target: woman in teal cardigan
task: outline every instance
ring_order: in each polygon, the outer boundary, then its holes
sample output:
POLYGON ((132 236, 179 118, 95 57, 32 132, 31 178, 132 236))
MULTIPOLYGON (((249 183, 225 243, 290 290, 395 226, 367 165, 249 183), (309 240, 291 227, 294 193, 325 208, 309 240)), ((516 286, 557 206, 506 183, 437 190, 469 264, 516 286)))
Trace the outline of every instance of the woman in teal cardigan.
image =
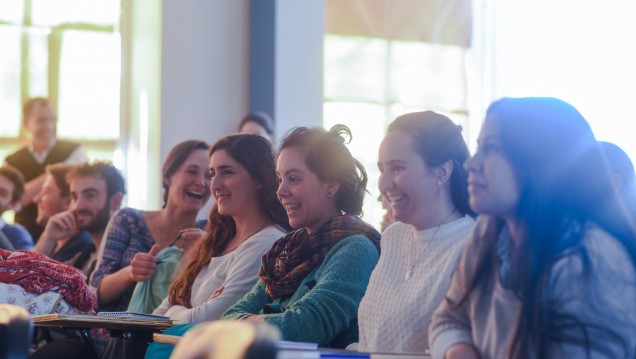
POLYGON ((342 239, 329 250, 321 264, 302 279, 291 296, 273 298, 268 292, 264 281, 260 280, 249 293, 225 312, 221 319, 236 319, 264 321, 279 328, 285 341, 316 342, 321 347, 343 347, 358 340, 357 309, 366 289, 370 275, 379 257, 377 249, 365 235, 355 234, 342 239))
POLYGON ((343 134, 352 136, 347 126, 337 125, 329 131, 322 129, 296 128, 283 140, 277 162, 277 173, 280 182, 277 194, 280 201, 287 210, 290 226, 299 229, 278 240, 263 258, 257 285, 238 302, 224 313, 221 319, 238 319, 256 322, 266 322, 280 328, 284 340, 314 342, 322 346, 342 347, 357 339, 357 309, 366 289, 370 275, 379 257, 379 233, 372 227, 359 219, 367 179, 363 166, 353 158, 344 144, 343 134))
MULTIPOLYGON (((366 173, 360 162, 353 158, 345 145, 344 135, 352 137, 347 126, 337 125, 328 131, 320 128, 296 128, 287 135, 282 143, 277 162, 277 175, 279 179, 278 198, 287 211, 290 225, 297 230, 279 239, 263 257, 258 282, 252 290, 223 314, 222 319, 235 319, 256 322, 266 322, 279 328, 284 340, 318 343, 321 347, 343 347, 358 340, 357 309, 366 289, 371 273, 379 258, 379 233, 373 227, 359 219, 367 181, 366 173)), ((166 355, 171 347, 152 344, 146 354, 146 358, 158 358, 166 355)), ((180 335, 193 325, 174 327, 164 333, 180 335)))

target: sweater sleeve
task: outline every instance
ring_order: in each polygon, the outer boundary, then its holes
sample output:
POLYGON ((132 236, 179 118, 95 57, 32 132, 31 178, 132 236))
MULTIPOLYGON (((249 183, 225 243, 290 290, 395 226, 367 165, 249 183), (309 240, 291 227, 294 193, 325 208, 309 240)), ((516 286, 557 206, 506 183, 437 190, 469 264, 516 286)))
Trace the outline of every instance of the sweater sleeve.
POLYGON ((102 238, 104 248, 100 252, 97 261, 97 268, 92 274, 90 281, 91 287, 98 288, 104 276, 115 272, 120 269, 124 251, 130 245, 130 235, 124 223, 127 223, 127 211, 123 209, 114 214, 110 220, 103 239, 102 238))
MULTIPOLYGON (((229 266, 225 280, 223 284, 223 292, 218 296, 209 300, 203 304, 192 308, 188 308, 181 306, 174 306, 166 311, 166 315, 179 323, 194 323, 219 319, 226 310, 244 296, 254 285, 258 279, 258 271, 260 267, 261 259, 262 255, 268 250, 276 239, 280 236, 282 232, 276 231, 274 236, 265 233, 257 237, 255 236, 241 245, 232 255, 232 261, 229 266)), ((204 288, 211 294, 219 288, 204 288)))
POLYGON ((634 339, 636 332, 636 292, 634 267, 632 261, 618 241, 599 229, 591 229, 587 234, 583 251, 561 258, 552 268, 548 287, 549 305, 552 320, 548 358, 621 358, 634 357, 634 339), (586 340, 590 347, 586 349, 586 340))
POLYGON ((429 342, 432 359, 440 359, 444 358, 445 353, 451 346, 462 343, 469 344, 473 344, 471 330, 471 322, 468 307, 469 297, 460 305, 455 305, 451 303, 457 303, 461 300, 465 293, 466 287, 465 279, 468 275, 471 267, 471 259, 473 258, 482 237, 488 226, 488 219, 480 217, 477 222, 470 235, 465 248, 459 260, 457 267, 451 280, 451 283, 445 297, 433 314, 431 324, 429 328, 429 342))
POLYGON ((245 316, 259 314, 264 305, 273 301, 266 291, 264 283, 259 280, 253 288, 244 296, 240 300, 225 311, 221 317, 221 319, 226 320, 239 319, 245 316))
POLYGON ((355 235, 342 240, 332 248, 325 258, 322 264, 322 272, 316 279, 316 285, 301 298, 291 304, 283 313, 269 315, 264 319, 268 323, 279 327, 285 340, 305 342, 315 342, 322 346, 326 345, 341 332, 349 327, 351 321, 357 317, 357 310, 365 291, 371 274, 379 258, 379 254, 376 248, 365 236, 355 235))

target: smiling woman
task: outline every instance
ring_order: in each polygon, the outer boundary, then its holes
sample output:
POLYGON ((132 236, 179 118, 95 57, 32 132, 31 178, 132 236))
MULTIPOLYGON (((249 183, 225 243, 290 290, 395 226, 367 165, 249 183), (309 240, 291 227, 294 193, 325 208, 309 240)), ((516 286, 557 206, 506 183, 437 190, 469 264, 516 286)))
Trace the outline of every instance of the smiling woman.
MULTIPOLYGON (((207 220, 197 220, 198 211, 206 204, 210 197, 208 163, 208 146, 205 142, 190 140, 176 145, 168 155, 162 170, 165 204, 161 210, 153 211, 143 211, 131 208, 125 208, 112 215, 105 238, 101 245, 96 271, 91 276, 90 284, 97 291, 99 311, 123 311, 127 309, 134 287, 139 282, 151 279, 157 266, 155 256, 160 250, 168 246, 177 235, 181 234, 181 239, 175 246, 184 248, 200 237, 207 220)), ((102 349, 107 338, 94 336, 98 349, 102 349)), ((162 283, 166 288, 168 283, 162 283)))
POLYGON ((366 288, 371 272, 379 257, 379 234, 373 227, 359 219, 367 181, 365 169, 350 153, 345 145, 345 136, 352 137, 347 126, 337 125, 328 131, 321 128, 295 128, 283 139, 276 169, 279 179, 278 198, 287 211, 290 225, 297 229, 276 242, 264 256, 259 274, 260 279, 250 292, 224 313, 222 319, 240 319, 256 322, 266 322, 279 328, 285 340, 317 343, 321 346, 343 347, 358 339, 357 308, 366 288))
MULTIPOLYGON (((224 137, 212 146, 210 160, 211 187, 216 203, 211 212, 206 236, 191 249, 184 264, 184 270, 175 280, 169 289, 168 296, 153 314, 164 315, 179 323, 195 323, 219 319, 223 312, 249 291, 257 280, 262 255, 269 250, 272 244, 289 230, 284 209, 276 198, 276 180, 273 150, 268 140, 258 135, 241 134, 224 137)), ((168 357, 172 349, 170 345, 154 343, 148 348, 146 356, 154 359, 168 357)), ((181 334, 190 328, 192 324, 185 324, 169 329, 166 334, 181 334)))

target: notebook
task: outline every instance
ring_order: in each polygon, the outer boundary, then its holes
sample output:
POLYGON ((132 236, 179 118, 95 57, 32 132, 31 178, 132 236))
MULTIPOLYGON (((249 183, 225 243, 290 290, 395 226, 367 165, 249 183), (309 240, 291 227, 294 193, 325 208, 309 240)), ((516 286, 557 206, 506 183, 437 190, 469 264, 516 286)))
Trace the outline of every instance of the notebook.
POLYGON ((157 320, 170 320, 170 317, 149 314, 132 312, 124 311, 118 312, 100 312, 96 314, 99 316, 111 317, 128 318, 141 318, 157 320))

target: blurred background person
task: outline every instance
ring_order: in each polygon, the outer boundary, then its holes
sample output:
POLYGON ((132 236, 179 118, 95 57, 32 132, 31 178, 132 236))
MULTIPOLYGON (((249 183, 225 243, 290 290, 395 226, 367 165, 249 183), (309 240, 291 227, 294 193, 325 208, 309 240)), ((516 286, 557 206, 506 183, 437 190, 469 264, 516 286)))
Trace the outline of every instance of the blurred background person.
POLYGON ((238 133, 252 134, 259 135, 267 139, 271 142, 274 142, 274 124, 272 119, 267 113, 260 111, 255 111, 257 112, 252 112, 246 115, 241 121, 238 128, 238 133))
POLYGON ((60 140, 56 136, 57 118, 49 99, 38 97, 27 100, 23 107, 23 124, 30 137, 30 143, 26 146, 5 158, 5 162, 19 170, 25 178, 25 190, 20 203, 20 208, 16 208, 15 221, 23 225, 29 232, 36 243, 44 228, 36 223, 37 209, 33 199, 40 191, 44 182, 44 173, 47 165, 62 162, 72 164, 78 164, 86 161, 87 159, 82 146, 76 143, 60 140))
POLYGON ((3 248, 8 250, 21 249, 32 250, 34 246, 34 242, 29 232, 23 226, 18 223, 10 224, 6 223, 2 218, 2 214, 6 211, 14 209, 18 204, 24 192, 24 178, 20 172, 11 166, 2 166, 0 169, 0 232, 4 237, 11 244, 10 248, 3 248))

